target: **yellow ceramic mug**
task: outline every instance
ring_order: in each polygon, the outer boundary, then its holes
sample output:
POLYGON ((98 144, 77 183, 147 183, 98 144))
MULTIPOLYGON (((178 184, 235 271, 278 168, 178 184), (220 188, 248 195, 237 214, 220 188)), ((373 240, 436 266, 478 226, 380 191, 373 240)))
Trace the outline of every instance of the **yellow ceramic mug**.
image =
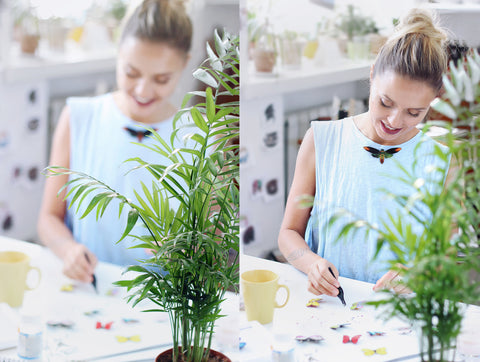
POLYGON ((285 306, 289 299, 289 289, 286 285, 278 284, 279 275, 269 270, 252 270, 242 273, 241 277, 243 298, 244 300, 247 317, 248 320, 256 320, 263 324, 267 324, 273 321, 274 308, 281 308, 285 306), (284 288, 287 292, 287 297, 283 304, 279 305, 276 301, 276 296, 277 292, 280 288, 284 288))
POLYGON ((22 252, 14 251, 4 251, 0 253, 0 303, 4 302, 8 303, 11 307, 18 307, 22 305, 25 290, 30 290, 35 289, 39 285, 41 277, 41 271, 36 267, 30 266, 30 257, 22 252), (26 282, 28 273, 33 269, 38 272, 38 281, 37 285, 33 287, 29 287, 26 282))

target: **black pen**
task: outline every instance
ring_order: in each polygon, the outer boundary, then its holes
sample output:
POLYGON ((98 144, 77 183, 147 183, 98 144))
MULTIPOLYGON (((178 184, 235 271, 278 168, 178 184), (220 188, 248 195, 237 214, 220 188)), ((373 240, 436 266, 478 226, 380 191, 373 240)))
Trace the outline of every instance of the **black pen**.
MULTIPOLYGON (((346 306, 346 303, 344 299, 344 293, 342 288, 341 285, 338 289, 339 293, 338 292, 338 297, 344 306, 346 306)), ((336 279, 335 275, 331 268, 329 266, 328 268, 333 277, 336 279)))
MULTIPOLYGON (((94 288, 96 293, 98 294, 96 278, 95 274, 93 274, 93 277, 92 284, 94 288)), ((84 254, 86 259, 89 264, 91 264, 90 261, 90 260, 87 253, 85 252, 84 254)))

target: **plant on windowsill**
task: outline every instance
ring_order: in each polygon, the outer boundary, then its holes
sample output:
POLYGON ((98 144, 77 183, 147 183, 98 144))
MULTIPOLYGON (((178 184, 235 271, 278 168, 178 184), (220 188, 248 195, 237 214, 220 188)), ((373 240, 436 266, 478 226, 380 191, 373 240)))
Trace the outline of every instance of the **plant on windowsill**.
MULTIPOLYGON (((385 290, 387 298, 368 303, 386 308, 386 317, 397 316, 415 325, 419 335, 421 361, 449 361, 455 351, 455 341, 460 329, 465 307, 462 303, 478 303, 480 296, 479 283, 470 279, 471 271, 480 271, 480 166, 480 59, 478 52, 472 52, 465 61, 459 61, 457 67, 450 61, 450 71, 443 76, 445 93, 432 103, 432 108, 450 118, 453 122, 432 122, 426 126, 443 126, 444 132, 441 142, 448 146, 453 157, 452 162, 456 169, 447 186, 443 187, 443 177, 439 178, 437 186, 443 192, 431 193, 423 187, 424 180, 415 178, 405 170, 402 180, 415 191, 410 194, 387 194, 398 202, 402 210, 388 215, 389 220, 379 227, 357 219, 346 210, 336 215, 329 221, 330 225, 345 217, 353 217, 343 228, 338 237, 350 236, 362 228, 377 233, 377 254, 385 244, 397 255, 391 262, 392 269, 397 270, 404 278, 399 283, 409 288, 414 294, 398 295, 391 290, 385 290), (467 137, 459 138, 458 128, 468 129, 467 137), (410 267, 405 269, 399 266, 399 263, 410 267), (420 231, 414 224, 422 224, 420 231)), ((438 148, 435 153, 446 162, 447 156, 438 148)), ((446 176, 447 170, 432 170, 446 176)))
POLYGON ((102 215, 112 199, 120 200, 119 209, 129 208, 128 219, 122 238, 128 235, 137 222, 143 223, 148 235, 134 236, 138 242, 134 247, 152 250, 154 255, 137 265, 128 267, 127 271, 136 272, 136 278, 115 282, 130 291, 128 300, 135 305, 143 300, 148 299, 159 307, 148 311, 164 311, 168 313, 172 331, 173 344, 172 361, 208 361, 215 323, 220 317, 220 305, 228 288, 238 289, 238 264, 239 186, 238 124, 239 118, 239 39, 225 32, 221 38, 215 30, 215 53, 207 43, 208 59, 192 75, 209 86, 205 92, 190 92, 185 96, 182 108, 174 118, 174 130, 170 143, 151 130, 155 142, 152 146, 143 145, 152 151, 165 156, 172 162, 168 165, 150 164, 137 157, 127 160, 149 171, 152 177, 152 188, 143 185, 142 190, 136 190, 136 201, 130 200, 100 181, 85 174, 56 167, 48 167, 49 172, 54 175, 68 174, 70 178, 65 186, 75 203, 89 202, 84 214, 96 211, 98 217, 102 215), (188 146, 174 150, 174 137, 183 127, 179 121, 186 114, 194 122, 197 131, 188 135, 188 146), (190 107, 185 106, 194 95, 200 96, 203 101, 190 107), (175 210, 168 206, 172 198, 180 204, 175 210), (84 197, 91 192, 96 195, 90 199, 84 197), (216 100, 220 96, 226 101, 220 104, 216 100))

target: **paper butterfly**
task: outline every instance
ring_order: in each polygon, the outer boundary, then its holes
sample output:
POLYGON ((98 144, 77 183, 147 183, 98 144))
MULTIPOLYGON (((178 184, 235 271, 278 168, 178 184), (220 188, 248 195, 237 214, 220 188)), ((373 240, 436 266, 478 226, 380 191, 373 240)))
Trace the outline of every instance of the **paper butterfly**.
POLYGON ((123 336, 115 336, 118 342, 120 343, 124 343, 128 341, 136 342, 140 342, 141 340, 140 336, 138 335, 134 335, 129 337, 123 336))
POLYGON ((124 323, 128 324, 132 324, 140 322, 139 321, 139 320, 131 318, 124 318, 122 319, 124 323))
POLYGON ((375 148, 367 146, 363 148, 370 153, 371 153, 372 157, 377 158, 379 158, 380 163, 383 164, 385 159, 387 158, 391 158, 394 154, 400 151, 401 149, 400 147, 392 148, 385 150, 383 149, 379 150, 375 148))
POLYGON ((294 338, 299 342, 319 342, 323 340, 325 339, 320 335, 316 335, 306 336, 299 335, 294 338))
POLYGON ((60 290, 66 292, 72 292, 74 288, 72 284, 65 284, 61 286, 60 290))
POLYGON ((109 330, 111 327, 113 323, 113 321, 111 322, 105 323, 103 326, 101 322, 97 322, 96 325, 96 329, 103 329, 101 328, 109 330))
POLYGON ((411 333, 412 331, 413 330, 409 327, 401 327, 399 328, 398 329, 398 333, 402 335, 406 335, 411 333))
POLYGON ((351 324, 349 323, 345 323, 336 325, 330 327, 331 329, 336 330, 340 328, 343 328, 351 324))
POLYGON ((84 312, 84 315, 88 316, 92 316, 100 313, 100 311, 98 310, 94 310, 90 311, 84 312))
POLYGON ((350 337, 346 335, 344 335, 343 338, 343 342, 344 344, 350 342, 354 344, 356 344, 361 336, 362 335, 357 335, 353 336, 350 340, 350 337))
POLYGON ((60 321, 56 321, 50 320, 52 321, 48 321, 47 324, 49 327, 60 328, 71 328, 74 326, 74 322, 73 322, 69 320, 60 321))
POLYGON ((371 356, 375 354, 378 354, 383 355, 387 354, 386 348, 384 347, 382 347, 375 350, 367 349, 362 349, 363 352, 365 356, 371 356))
POLYGON ((370 336, 381 336, 385 335, 385 332, 371 331, 366 331, 368 332, 370 336))
POLYGON ((114 296, 118 294, 118 289, 113 288, 108 290, 107 289, 106 295, 109 296, 114 296))
POLYGON ((352 304, 350 309, 353 310, 359 310, 363 308, 364 306, 364 302, 356 302, 352 304))
POLYGON ((322 301, 322 298, 314 298, 316 299, 311 299, 307 302, 306 306, 309 307, 318 307, 320 302, 322 301))

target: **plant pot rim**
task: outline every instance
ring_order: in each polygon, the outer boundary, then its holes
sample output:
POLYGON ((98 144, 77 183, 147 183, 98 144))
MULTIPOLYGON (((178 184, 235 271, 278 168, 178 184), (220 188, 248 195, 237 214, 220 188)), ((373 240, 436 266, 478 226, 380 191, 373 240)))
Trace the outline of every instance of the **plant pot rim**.
MULTIPOLYGON (((168 358, 168 356, 172 354, 173 348, 174 347, 171 347, 163 351, 156 357, 155 362, 170 361, 172 360, 165 359, 163 358, 168 358)), ((223 353, 213 349, 210 349, 209 360, 211 356, 212 358, 212 354, 218 357, 218 361, 229 362, 233 361, 229 358, 229 357, 224 354, 223 353)), ((182 347, 178 347, 179 349, 182 347)))

